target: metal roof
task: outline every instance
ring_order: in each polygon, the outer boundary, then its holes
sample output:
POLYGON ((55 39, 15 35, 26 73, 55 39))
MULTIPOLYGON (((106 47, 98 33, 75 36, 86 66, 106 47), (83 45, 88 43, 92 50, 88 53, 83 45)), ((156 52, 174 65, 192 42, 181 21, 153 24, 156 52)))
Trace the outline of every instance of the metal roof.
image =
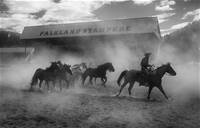
POLYGON ((27 47, 29 48, 23 47, 18 47, 14 48, 0 48, 0 53, 20 53, 27 52, 31 52, 35 49, 33 48, 27 47))
POLYGON ((35 39, 56 38, 70 37, 83 36, 90 36, 107 35, 128 34, 136 34, 149 33, 153 33, 159 38, 161 38, 159 26, 157 17, 144 17, 142 18, 136 18, 118 19, 102 21, 86 22, 73 23, 65 24, 45 25, 39 26, 30 26, 24 27, 23 33, 21 34, 20 38, 23 39, 35 39))

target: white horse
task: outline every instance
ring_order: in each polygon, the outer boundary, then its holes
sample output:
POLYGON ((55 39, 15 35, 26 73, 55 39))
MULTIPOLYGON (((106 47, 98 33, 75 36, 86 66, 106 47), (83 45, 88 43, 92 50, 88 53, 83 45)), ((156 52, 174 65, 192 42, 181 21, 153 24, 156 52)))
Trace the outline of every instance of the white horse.
POLYGON ((69 77, 70 85, 73 86, 74 86, 74 84, 80 80, 81 80, 81 77, 83 73, 84 73, 87 68, 86 62, 85 64, 84 62, 82 63, 73 65, 71 68, 72 74, 74 75, 70 76, 69 77))

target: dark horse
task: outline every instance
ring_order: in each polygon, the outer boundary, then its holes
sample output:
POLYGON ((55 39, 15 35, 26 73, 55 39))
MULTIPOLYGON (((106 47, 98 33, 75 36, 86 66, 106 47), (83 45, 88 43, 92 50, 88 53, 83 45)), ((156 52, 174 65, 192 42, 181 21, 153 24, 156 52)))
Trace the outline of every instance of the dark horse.
MULTIPOLYGON (((62 80, 66 82, 65 83, 67 84, 67 87, 69 87, 69 81, 68 81, 66 73, 69 73, 71 76, 72 74, 71 68, 70 70, 71 65, 63 64, 61 68, 60 66, 60 69, 55 71, 55 79, 59 80, 60 90, 62 90, 62 80)), ((55 85, 54 86, 55 88, 55 85)))
MULTIPOLYGON (((150 94, 154 86, 155 87, 156 87, 162 92, 166 99, 168 99, 168 98, 163 89, 162 84, 162 77, 163 77, 165 73, 169 73, 170 75, 175 76, 176 74, 176 73, 172 67, 171 67, 170 63, 168 63, 166 64, 161 66, 156 69, 151 73, 150 72, 147 76, 147 80, 146 80, 148 84, 146 85, 149 87, 148 96, 147 98, 150 99, 150 94)), ((131 91, 136 81, 140 83, 142 80, 141 75, 141 71, 135 70, 129 70, 131 71, 124 70, 120 75, 117 81, 117 82, 120 87, 120 83, 122 79, 123 78, 124 78, 124 82, 121 86, 119 93, 116 95, 119 96, 124 87, 129 83, 130 83, 128 90, 129 91, 129 95, 131 95, 131 91)))
POLYGON ((67 79, 66 78, 65 75, 66 77, 65 73, 68 72, 71 74, 72 74, 71 69, 70 71, 70 66, 65 64, 64 64, 62 69, 58 66, 56 62, 52 62, 50 67, 46 68, 47 69, 42 69, 40 68, 36 70, 32 78, 31 85, 31 89, 34 88, 32 87, 38 83, 38 80, 40 80, 39 84, 39 88, 41 88, 42 82, 45 81, 47 85, 47 86, 49 90, 49 81, 52 81, 55 88, 55 82, 58 78, 59 81, 67 79))
POLYGON ((86 70, 82 75, 82 83, 84 86, 84 83, 87 77, 89 76, 90 78, 90 80, 89 80, 92 85, 92 79, 95 78, 101 78, 101 82, 102 80, 104 87, 105 85, 105 84, 107 81, 106 72, 107 70, 111 72, 114 72, 115 70, 112 64, 113 63, 107 63, 97 66, 97 68, 87 68, 86 70))

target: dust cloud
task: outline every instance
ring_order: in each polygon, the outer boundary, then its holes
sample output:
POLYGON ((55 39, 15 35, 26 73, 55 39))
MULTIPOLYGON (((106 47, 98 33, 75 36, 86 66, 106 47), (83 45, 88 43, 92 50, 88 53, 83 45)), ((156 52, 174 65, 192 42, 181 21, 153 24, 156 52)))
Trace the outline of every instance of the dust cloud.
MULTIPOLYGON (((1 85, 8 85, 17 88, 28 88, 30 85, 30 81, 34 73, 37 68, 45 68, 50 66, 50 62, 60 60, 64 63, 70 64, 72 65, 77 64, 83 62, 87 62, 88 66, 95 67, 100 64, 108 62, 112 62, 116 72, 112 73, 108 72, 108 80, 111 81, 112 85, 116 86, 115 82, 122 71, 126 69, 135 69, 140 70, 140 66, 139 64, 143 56, 144 50, 140 48, 136 49, 130 46, 135 44, 127 43, 120 40, 116 40, 112 42, 98 42, 93 49, 89 50, 83 55, 76 55, 72 53, 63 53, 58 50, 58 51, 50 49, 44 47, 39 53, 32 57, 32 58, 28 63, 23 60, 16 60, 11 62, 9 69, 2 71, 1 85)), ((168 75, 164 76, 163 81, 163 85, 167 90, 170 95, 178 95, 181 93, 185 95, 191 95, 186 92, 191 92, 192 95, 194 91, 197 96, 199 93, 199 85, 198 81, 199 75, 199 62, 189 62, 183 60, 188 60, 186 56, 180 56, 177 53, 177 48, 176 48, 169 44, 165 44, 165 42, 161 42, 163 43, 159 43, 160 47, 159 52, 155 51, 154 54, 158 54, 154 58, 150 60, 150 63, 155 65, 157 67, 170 61, 172 66, 177 73, 177 76, 171 77, 168 75)), ((150 51, 146 51, 144 52, 149 52, 150 51)))
POLYGON ((184 56, 180 55, 180 53, 177 53, 177 49, 172 46, 168 44, 163 44, 163 48, 162 46, 160 50, 159 56, 157 59, 157 63, 163 64, 167 62, 170 62, 177 74, 175 77, 171 77, 167 74, 163 79, 163 85, 172 96, 172 97, 176 97, 181 100, 187 100, 187 98, 191 97, 195 98, 193 97, 199 98, 200 90, 199 80, 200 64, 198 60, 192 61, 186 61, 192 56, 187 54, 184 56))
MULTIPOLYGON (((83 55, 77 55, 70 53, 64 53, 47 48, 43 48, 41 52, 32 58, 30 62, 27 63, 22 60, 13 61, 9 68, 1 72, 1 96, 0 103, 9 106, 8 101, 12 104, 12 109, 20 109, 19 106, 23 106, 29 115, 31 120, 35 119, 39 115, 48 120, 56 120, 55 123, 60 123, 62 116, 65 120, 64 122, 71 122, 70 126, 80 123, 78 121, 87 119, 87 121, 81 124, 86 127, 88 127, 92 124, 96 126, 103 127, 109 126, 114 127, 118 126, 121 127, 125 126, 130 127, 138 122, 142 126, 146 125, 150 120, 151 123, 154 118, 159 118, 155 115, 160 115, 162 109, 165 108, 165 104, 157 103, 149 103, 144 100, 139 101, 129 98, 116 98, 109 95, 112 94, 116 94, 119 88, 116 83, 116 80, 121 72, 126 69, 135 69, 140 70, 140 65, 139 65, 144 53, 144 49, 135 49, 129 46, 136 44, 130 44, 119 40, 112 42, 97 43, 95 48, 83 55), (47 93, 20 91, 19 90, 29 89, 31 79, 34 73, 37 68, 45 68, 50 66, 50 62, 59 60, 70 65, 86 62, 90 66, 95 67, 106 62, 111 62, 115 68, 115 72, 113 73, 108 72, 108 84, 106 89, 100 86, 94 87, 96 86, 83 87, 80 85, 76 85, 72 88, 58 92, 47 93), (97 94, 101 92, 104 96, 97 94), (158 113, 153 113, 158 111, 158 113)), ((199 62, 185 62, 185 58, 176 53, 176 48, 168 44, 163 45, 162 41, 157 57, 150 60, 150 64, 154 64, 157 67, 170 61, 178 76, 172 76, 166 75, 163 79, 163 86, 168 96, 173 97, 175 101, 180 100, 186 102, 195 98, 199 99, 199 62)), ((142 93, 144 97, 146 93, 143 88, 137 87, 133 89, 135 94, 142 93)), ((161 93, 156 88, 152 95, 155 96, 160 95, 161 99, 164 99, 161 93)), ((171 113, 170 109, 174 108, 169 107, 163 112, 166 113, 171 113)), ((8 117, 9 113, 3 113, 1 119, 8 117)), ((166 119, 163 117, 163 124, 166 119)), ((158 124, 150 125, 153 127, 158 124)))

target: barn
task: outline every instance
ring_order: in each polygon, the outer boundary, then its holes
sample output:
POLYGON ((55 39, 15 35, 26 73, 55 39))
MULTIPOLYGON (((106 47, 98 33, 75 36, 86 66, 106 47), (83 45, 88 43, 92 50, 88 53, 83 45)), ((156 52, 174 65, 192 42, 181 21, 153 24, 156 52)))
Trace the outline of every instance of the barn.
POLYGON ((64 51, 68 51, 78 53, 81 55, 87 51, 91 51, 100 44, 106 44, 118 42, 122 42, 126 45, 134 50, 138 50, 142 52, 148 51, 149 52, 156 53, 158 47, 161 40, 161 36, 157 17, 144 17, 140 18, 117 19, 101 21, 85 22, 74 23, 62 24, 47 25, 37 26, 30 26, 24 27, 23 33, 21 35, 21 40, 24 41, 27 47, 34 47, 37 54, 44 46, 50 48, 64 51))

